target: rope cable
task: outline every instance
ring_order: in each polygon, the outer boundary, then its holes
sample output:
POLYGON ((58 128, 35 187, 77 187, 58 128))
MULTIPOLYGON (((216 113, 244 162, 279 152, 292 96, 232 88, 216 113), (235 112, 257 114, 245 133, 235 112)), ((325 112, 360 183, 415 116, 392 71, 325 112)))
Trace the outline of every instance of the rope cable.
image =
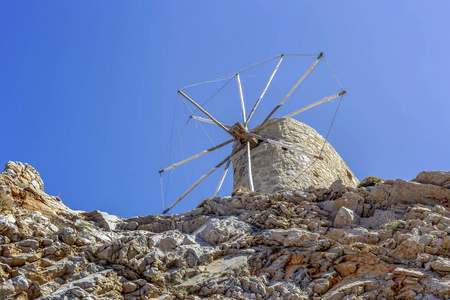
POLYGON ((238 73, 242 73, 252 69, 256 67, 266 63, 281 56, 282 55, 277 55, 277 56, 267 59, 256 62, 235 72, 219 77, 213 80, 206 81, 194 84, 182 88, 179 90, 182 90, 196 86, 201 85, 208 83, 211 83, 220 81, 235 77, 237 72, 238 73))
MULTIPOLYGON (((179 124, 180 122, 178 121, 178 127, 180 139, 179 138, 180 143, 181 153, 183 160, 185 157, 184 150, 182 142, 180 128, 179 124)), ((184 168, 184 172, 186 177, 186 182, 188 185, 188 181, 189 182, 186 168, 184 168)), ((183 130, 185 128, 184 126, 183 130)), ((179 118, 177 118, 178 119, 179 121, 179 118)))
MULTIPOLYGON (((284 109, 283 114, 284 115, 287 109, 292 102, 296 94, 300 88, 304 83, 309 76, 316 68, 313 68, 307 75, 296 89, 294 92, 294 93, 286 105, 284 109)), ((319 59, 319 61, 318 64, 320 61, 319 59)), ((323 56, 322 57, 323 59, 323 56)))
MULTIPOLYGON (((175 142, 169 152, 169 153, 164 161, 161 166, 160 169, 162 169, 166 162, 171 156, 172 153, 181 136, 190 120, 190 118, 188 118, 188 119, 180 133, 177 138, 175 142)), ((176 103, 178 102, 178 96, 179 94, 177 92, 177 96, 176 103)), ((175 120, 175 109, 174 111, 174 115, 173 124, 175 120)), ((172 125, 172 135, 173 133, 174 125, 172 125)))
POLYGON ((331 69, 331 68, 327 62, 324 57, 322 57, 328 67, 328 68, 336 81, 342 91, 343 91, 343 89, 336 77, 332 70, 331 69))
MULTIPOLYGON (((201 105, 203 106, 205 105, 214 97, 224 88, 234 79, 235 76, 236 78, 236 73, 235 75, 231 77, 229 81, 227 82, 220 88, 207 100, 201 105)), ((198 110, 197 108, 194 112, 194 113, 198 111, 198 110)))
POLYGON ((283 54, 286 56, 317 56, 320 54, 283 54))
POLYGON ((160 182, 161 190, 162 204, 162 208, 164 211, 164 195, 163 186, 162 175, 160 172, 159 176, 160 174, 160 182))

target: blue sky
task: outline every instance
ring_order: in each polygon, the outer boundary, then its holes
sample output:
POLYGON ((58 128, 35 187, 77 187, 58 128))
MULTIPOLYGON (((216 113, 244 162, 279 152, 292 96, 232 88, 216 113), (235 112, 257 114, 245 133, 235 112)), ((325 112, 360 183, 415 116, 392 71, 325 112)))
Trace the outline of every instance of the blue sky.
MULTIPOLYGON (((175 92, 182 87, 232 73, 252 63, 284 53, 324 53, 341 84, 347 90, 331 133, 329 140, 359 179, 372 175, 388 179, 413 179, 421 170, 450 170, 448 80, 450 76, 449 1, 395 1, 141 1, 47 1, 43 2, 3 1, 0 5, 0 28, 2 40, 0 67, 0 125, 2 129, 0 153, 1 164, 10 160, 28 162, 41 173, 47 193, 60 196, 65 204, 74 209, 89 211, 97 209, 125 217, 158 213, 162 211, 159 169, 169 151, 173 125, 175 139, 189 111, 175 92)), ((198 161, 170 175, 166 207, 191 183, 217 163, 225 152, 198 161)), ((307 97, 333 94, 336 87, 323 69, 317 68, 285 110, 289 112, 318 99, 307 97)), ((210 102, 207 107, 222 121, 239 121, 240 115, 236 85, 222 97, 210 102)), ((312 62, 310 58, 301 58, 290 64, 289 71, 277 78, 279 84, 261 108, 259 118, 285 94, 284 88, 312 62)), ((183 139, 183 148, 176 147, 171 160, 197 153, 209 142, 200 125, 191 122, 183 139)), ((337 101, 297 118, 326 135, 337 101)), ((193 208, 205 198, 213 194, 218 179, 211 178, 177 206, 174 212, 182 212, 193 208)), ((261 83, 257 83, 259 72, 242 78, 249 111, 261 83)), ((219 85, 201 85, 186 91, 201 102, 219 85)), ((227 137, 207 123, 205 129, 215 143, 227 137)), ((221 195, 230 194, 230 176, 221 195)))

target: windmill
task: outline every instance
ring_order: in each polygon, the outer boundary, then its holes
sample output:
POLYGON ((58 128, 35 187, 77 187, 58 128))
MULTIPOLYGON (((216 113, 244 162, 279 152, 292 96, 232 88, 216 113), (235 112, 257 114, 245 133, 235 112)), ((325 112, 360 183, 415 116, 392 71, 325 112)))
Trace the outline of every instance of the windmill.
POLYGON ((320 60, 324 60, 333 76, 337 80, 331 70, 322 53, 320 53, 311 65, 278 104, 265 118, 259 125, 251 129, 247 128, 249 123, 279 68, 286 54, 275 57, 278 61, 260 95, 249 114, 246 113, 241 81, 240 77, 240 73, 236 73, 231 79, 235 78, 238 86, 242 115, 242 123, 239 121, 232 125, 228 125, 220 122, 200 105, 186 94, 182 89, 177 92, 204 114, 207 118, 191 115, 190 118, 203 122, 215 124, 228 134, 232 138, 214 147, 210 148, 174 164, 159 171, 160 174, 166 172, 186 163, 223 147, 229 144, 233 143, 232 151, 228 156, 215 166, 208 172, 202 176, 171 204, 168 208, 163 211, 163 215, 169 211, 205 179, 218 169, 224 165, 225 167, 214 194, 216 197, 222 185, 234 155, 245 148, 247 156, 248 186, 251 191, 254 191, 252 171, 251 151, 262 142, 266 142, 288 150, 298 152, 319 160, 323 159, 319 153, 311 153, 302 149, 263 136, 257 133, 266 128, 282 121, 286 118, 290 118, 309 109, 336 98, 342 96, 347 92, 342 89, 338 81, 341 91, 330 96, 324 98, 286 115, 282 118, 269 121, 272 116, 286 101, 316 66, 320 60))

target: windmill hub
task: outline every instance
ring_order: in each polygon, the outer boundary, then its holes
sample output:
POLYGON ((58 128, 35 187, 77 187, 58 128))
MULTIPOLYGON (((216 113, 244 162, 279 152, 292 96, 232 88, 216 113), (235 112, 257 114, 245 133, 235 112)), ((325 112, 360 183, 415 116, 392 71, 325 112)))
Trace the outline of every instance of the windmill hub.
POLYGON ((230 127, 230 132, 234 134, 240 142, 242 144, 246 144, 248 141, 250 144, 251 149, 252 149, 258 145, 259 143, 258 139, 254 137, 249 134, 247 129, 239 122, 230 127))

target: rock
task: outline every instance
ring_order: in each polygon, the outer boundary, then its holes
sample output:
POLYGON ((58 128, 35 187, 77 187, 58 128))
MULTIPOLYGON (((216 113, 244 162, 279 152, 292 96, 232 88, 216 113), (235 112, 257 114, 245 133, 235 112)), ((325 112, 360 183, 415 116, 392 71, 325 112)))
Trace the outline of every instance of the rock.
POLYGON ((125 282, 125 284, 124 282, 122 286, 123 290, 123 293, 130 293, 135 291, 138 287, 138 285, 136 283, 132 282, 125 282))
POLYGON ((423 171, 417 175, 415 179, 412 180, 412 181, 424 184, 430 184, 440 186, 446 188, 450 188, 450 173, 448 170, 447 172, 443 171, 423 171))
POLYGON ((353 192, 345 192, 339 199, 326 201, 319 203, 321 207, 330 213, 331 217, 335 217, 339 209, 344 206, 349 209, 353 211, 357 215, 361 215, 363 211, 360 204, 364 203, 364 198, 358 194, 353 192))
POLYGON ((367 228, 377 229, 385 225, 393 222, 397 220, 396 216, 394 211, 388 211, 384 210, 376 209, 374 214, 372 217, 366 218, 361 218, 360 220, 360 224, 367 228))
POLYGON ((60 239, 65 243, 71 245, 75 244, 76 239, 76 235, 75 231, 71 228, 64 228, 64 227, 60 229, 59 230, 57 233, 60 239))
POLYGON ((281 190, 274 194, 249 193, 242 190, 231 197, 206 199, 196 210, 176 215, 135 217, 126 220, 97 211, 86 213, 65 208, 60 199, 46 194, 35 171, 23 163, 10 163, 8 169, 0 174, 0 186, 14 201, 15 208, 0 215, 0 299, 7 299, 158 299, 217 299, 225 297, 234 299, 450 299, 450 261, 448 257, 450 246, 450 212, 445 194, 448 189, 438 185, 445 181, 434 179, 436 174, 428 174, 422 183, 386 180, 373 186, 355 189, 347 186, 341 181, 334 181, 330 187, 311 187, 293 192, 281 190))
POLYGON ((159 246, 160 249, 165 252, 174 250, 177 247, 184 241, 184 235, 179 232, 175 231, 172 231, 160 239, 159 246))
POLYGON ((82 214, 95 222, 96 222, 102 227, 106 230, 111 231, 115 230, 119 226, 123 223, 122 219, 118 217, 98 210, 94 210, 94 211, 82 214))
POLYGON ((439 258, 431 263, 432 268, 437 271, 442 272, 450 272, 450 260, 447 260, 449 259, 439 257, 439 258))
POLYGON ((416 259, 418 254, 424 251, 424 247, 425 248, 423 244, 419 242, 419 237, 411 236, 394 249, 395 250, 390 251, 389 255, 396 258, 411 260, 416 259))
POLYGON ((294 246, 301 247, 308 247, 314 245, 321 235, 314 233, 301 229, 297 228, 292 228, 287 230, 277 229, 273 229, 265 230, 262 234, 262 238, 267 245, 281 245, 285 247, 290 247, 294 246))
POLYGON ((314 286, 314 292, 319 293, 317 294, 322 294, 329 290, 329 289, 331 286, 332 285, 329 279, 325 278, 321 279, 319 279, 314 281, 315 285, 314 286))
POLYGON ((341 228, 345 226, 347 226, 353 223, 354 219, 354 212, 351 210, 345 207, 341 207, 336 215, 334 222, 334 226, 337 228, 341 228))
POLYGON ((385 200, 393 203, 402 204, 417 204, 417 203, 434 206, 447 201, 450 197, 450 190, 439 186, 428 184, 422 184, 414 182, 410 182, 398 179, 391 184, 377 184, 371 191, 369 198, 371 201, 378 202, 385 200))
POLYGON ((216 245, 226 242, 235 237, 244 235, 251 232, 251 227, 244 222, 240 221, 235 217, 230 217, 225 219, 219 219, 213 218, 207 221, 201 228, 197 230, 196 234, 209 244, 216 245))
POLYGON ((338 272, 340 276, 344 277, 354 273, 357 269, 357 264, 354 262, 347 262, 345 263, 339 264, 334 267, 337 272, 338 272))
POLYGON ((136 228, 137 228, 139 224, 137 222, 133 221, 132 221, 128 223, 127 222, 126 229, 129 230, 136 230, 136 228))
POLYGON ((27 279, 26 278, 25 276, 21 275, 10 279, 6 280, 0 284, 0 297, 2 297, 2 299, 6 299, 9 296, 15 295, 19 293, 27 290, 31 283, 31 281, 27 279))
POLYGON ((398 267, 394 270, 394 274, 396 275, 409 276, 413 277, 420 278, 424 277, 425 275, 421 270, 413 269, 407 269, 399 267, 398 267))

